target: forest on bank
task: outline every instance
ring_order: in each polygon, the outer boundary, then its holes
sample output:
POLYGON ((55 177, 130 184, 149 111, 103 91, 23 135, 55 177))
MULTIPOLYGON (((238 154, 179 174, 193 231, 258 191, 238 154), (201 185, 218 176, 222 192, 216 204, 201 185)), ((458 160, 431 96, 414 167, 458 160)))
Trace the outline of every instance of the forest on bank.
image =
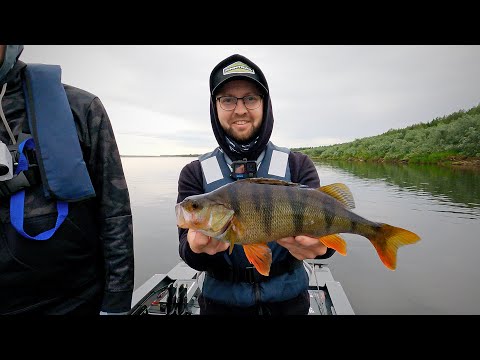
POLYGON ((359 139, 346 143, 314 147, 292 148, 292 150, 305 153, 313 160, 346 160, 392 162, 416 163, 421 164, 467 164, 480 166, 480 104, 467 111, 462 110, 433 120, 427 123, 420 123, 401 129, 391 129, 383 134, 359 139))

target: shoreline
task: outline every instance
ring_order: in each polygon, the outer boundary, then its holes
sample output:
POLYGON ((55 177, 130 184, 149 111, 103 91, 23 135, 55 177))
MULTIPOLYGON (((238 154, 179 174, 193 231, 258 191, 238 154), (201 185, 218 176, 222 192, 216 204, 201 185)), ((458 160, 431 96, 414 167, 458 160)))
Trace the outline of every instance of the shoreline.
MULTIPOLYGON (((351 158, 343 161, 362 162, 381 163, 402 164, 406 165, 410 164, 421 165, 432 165, 445 166, 459 168, 470 168, 476 170, 480 170, 480 158, 467 158, 453 157, 448 159, 442 160, 435 162, 427 162, 423 163, 417 162, 411 163, 406 160, 387 160, 383 159, 373 160, 367 160, 351 158)), ((327 159, 315 157, 310 157, 312 161, 338 161, 344 159, 327 159)))

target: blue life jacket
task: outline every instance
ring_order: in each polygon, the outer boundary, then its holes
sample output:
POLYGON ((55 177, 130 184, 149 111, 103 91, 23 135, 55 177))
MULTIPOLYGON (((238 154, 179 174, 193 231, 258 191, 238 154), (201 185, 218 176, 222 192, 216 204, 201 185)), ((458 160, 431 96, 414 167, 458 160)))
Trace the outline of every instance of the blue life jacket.
MULTIPOLYGON (((204 297, 222 304, 245 307, 252 306, 259 302, 271 302, 288 300, 295 297, 308 288, 308 277, 301 261, 288 257, 291 269, 278 275, 268 277, 259 282, 255 279, 263 278, 249 262, 245 255, 242 245, 235 244, 232 252, 229 256, 229 251, 225 251, 223 255, 230 269, 225 271, 232 271, 234 281, 222 279, 211 272, 207 272, 203 283, 202 292, 204 297), (240 275, 241 281, 235 281, 236 274, 245 273, 246 269, 255 274, 250 281, 246 281, 240 275)), ((211 152, 199 157, 203 175, 204 192, 209 192, 236 180, 231 177, 230 159, 218 148, 211 152)), ((291 177, 288 159, 290 150, 288 148, 278 147, 269 141, 263 154, 259 157, 257 165, 257 176, 261 177, 278 179, 290 181, 291 177)), ((272 268, 285 261, 289 253, 287 249, 279 245, 274 241, 267 243, 272 252, 272 268)))
MULTIPOLYGON (((23 229, 24 195, 24 188, 29 186, 28 182, 17 187, 11 196, 10 205, 11 222, 15 229, 25 237, 35 240, 46 240, 50 238, 66 217, 68 213, 68 203, 82 200, 96 196, 95 192, 83 157, 73 116, 61 79, 61 68, 57 65, 35 64, 28 64, 25 71, 25 80, 23 84, 28 122, 31 136, 23 139, 19 136, 18 150, 19 154, 18 164, 14 171, 16 176, 29 169, 28 159, 25 155, 24 150, 35 150, 36 158, 40 172, 45 198, 57 200, 58 217, 55 227, 33 237, 25 233, 23 229)), ((12 183, 18 184, 15 177, 12 183)))

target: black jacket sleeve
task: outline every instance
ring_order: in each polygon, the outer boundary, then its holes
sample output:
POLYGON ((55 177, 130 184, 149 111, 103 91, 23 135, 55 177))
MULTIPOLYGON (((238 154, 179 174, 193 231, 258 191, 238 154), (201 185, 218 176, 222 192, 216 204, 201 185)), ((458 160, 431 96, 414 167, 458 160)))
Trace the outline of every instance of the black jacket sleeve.
POLYGON ((96 215, 99 226, 99 236, 103 248, 105 275, 106 281, 102 306, 102 311, 114 313, 130 311, 134 284, 134 268, 133 225, 129 194, 119 152, 110 120, 100 100, 96 97, 91 102, 84 114, 78 114, 83 118, 82 125, 84 129, 82 142, 85 158, 96 193, 98 211, 96 215))

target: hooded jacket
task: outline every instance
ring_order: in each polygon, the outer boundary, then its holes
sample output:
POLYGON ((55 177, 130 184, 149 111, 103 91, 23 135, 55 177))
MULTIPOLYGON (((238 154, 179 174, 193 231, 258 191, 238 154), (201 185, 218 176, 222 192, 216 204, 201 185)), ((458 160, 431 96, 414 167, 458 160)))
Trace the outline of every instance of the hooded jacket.
POLYGON ((216 139, 223 152, 233 161, 245 158, 248 160, 256 160, 263 151, 270 139, 273 128, 274 120, 271 101, 269 93, 269 87, 266 79, 261 69, 247 58, 239 54, 235 54, 220 62, 212 71, 210 77, 210 115, 212 128, 216 139), (263 120, 260 128, 255 136, 259 136, 257 140, 247 151, 243 152, 238 146, 235 151, 226 139, 226 135, 219 121, 216 106, 216 99, 215 95, 218 91, 226 82, 238 79, 247 78, 254 81, 264 90, 263 107, 263 120), (247 73, 248 77, 243 74, 233 73, 223 77, 223 70, 227 65, 233 63, 246 64, 249 68, 253 69, 254 74, 247 73))
MULTIPOLYGON (((258 66, 243 56, 235 54, 219 63, 212 71, 210 78, 210 90, 211 94, 210 105, 210 114, 212 128, 220 149, 232 160, 245 158, 255 161, 266 148, 272 132, 274 120, 268 86, 265 78, 258 66), (248 67, 252 68, 257 76, 253 79, 265 89, 264 98, 263 121, 258 133, 258 140, 248 151, 240 154, 234 151, 226 140, 225 135, 217 116, 215 94, 220 85, 228 81, 241 77, 242 75, 231 76, 222 82, 218 80, 218 72, 228 64, 239 60, 248 67)), ((203 254, 197 254, 192 251, 187 240, 188 229, 179 229, 179 253, 182 259, 191 267, 200 271, 221 271, 229 267, 222 252, 213 255, 203 254)), ((320 187, 320 181, 315 166, 308 156, 302 153, 290 151, 288 159, 292 182, 297 182, 315 188, 320 187)), ((181 170, 178 183, 178 191, 177 204, 189 196, 205 193, 201 165, 199 160, 194 160, 181 170)), ((326 254, 316 258, 328 258, 336 251, 328 249, 326 254)))
MULTIPOLYGON (((0 314, 32 313, 37 314, 71 314, 97 313, 101 310, 108 312, 125 312, 130 309, 134 282, 133 229, 128 189, 110 120, 99 98, 83 90, 63 84, 71 108, 83 156, 97 197, 86 200, 70 203, 68 217, 51 238, 44 241, 34 241, 23 237, 15 231, 10 222, 9 200, 3 197, 0 202, 0 287, 2 294, 0 298, 0 314)), ((0 104, 14 136, 18 136, 26 119, 25 101, 22 86, 22 76, 27 65, 19 60, 0 82, 0 88, 6 83, 6 92, 0 104)), ((53 227, 57 216, 56 201, 45 198, 41 183, 25 189, 24 230, 32 236, 53 227)), ((0 140, 9 145, 11 140, 4 126, 0 126, 0 140)))

